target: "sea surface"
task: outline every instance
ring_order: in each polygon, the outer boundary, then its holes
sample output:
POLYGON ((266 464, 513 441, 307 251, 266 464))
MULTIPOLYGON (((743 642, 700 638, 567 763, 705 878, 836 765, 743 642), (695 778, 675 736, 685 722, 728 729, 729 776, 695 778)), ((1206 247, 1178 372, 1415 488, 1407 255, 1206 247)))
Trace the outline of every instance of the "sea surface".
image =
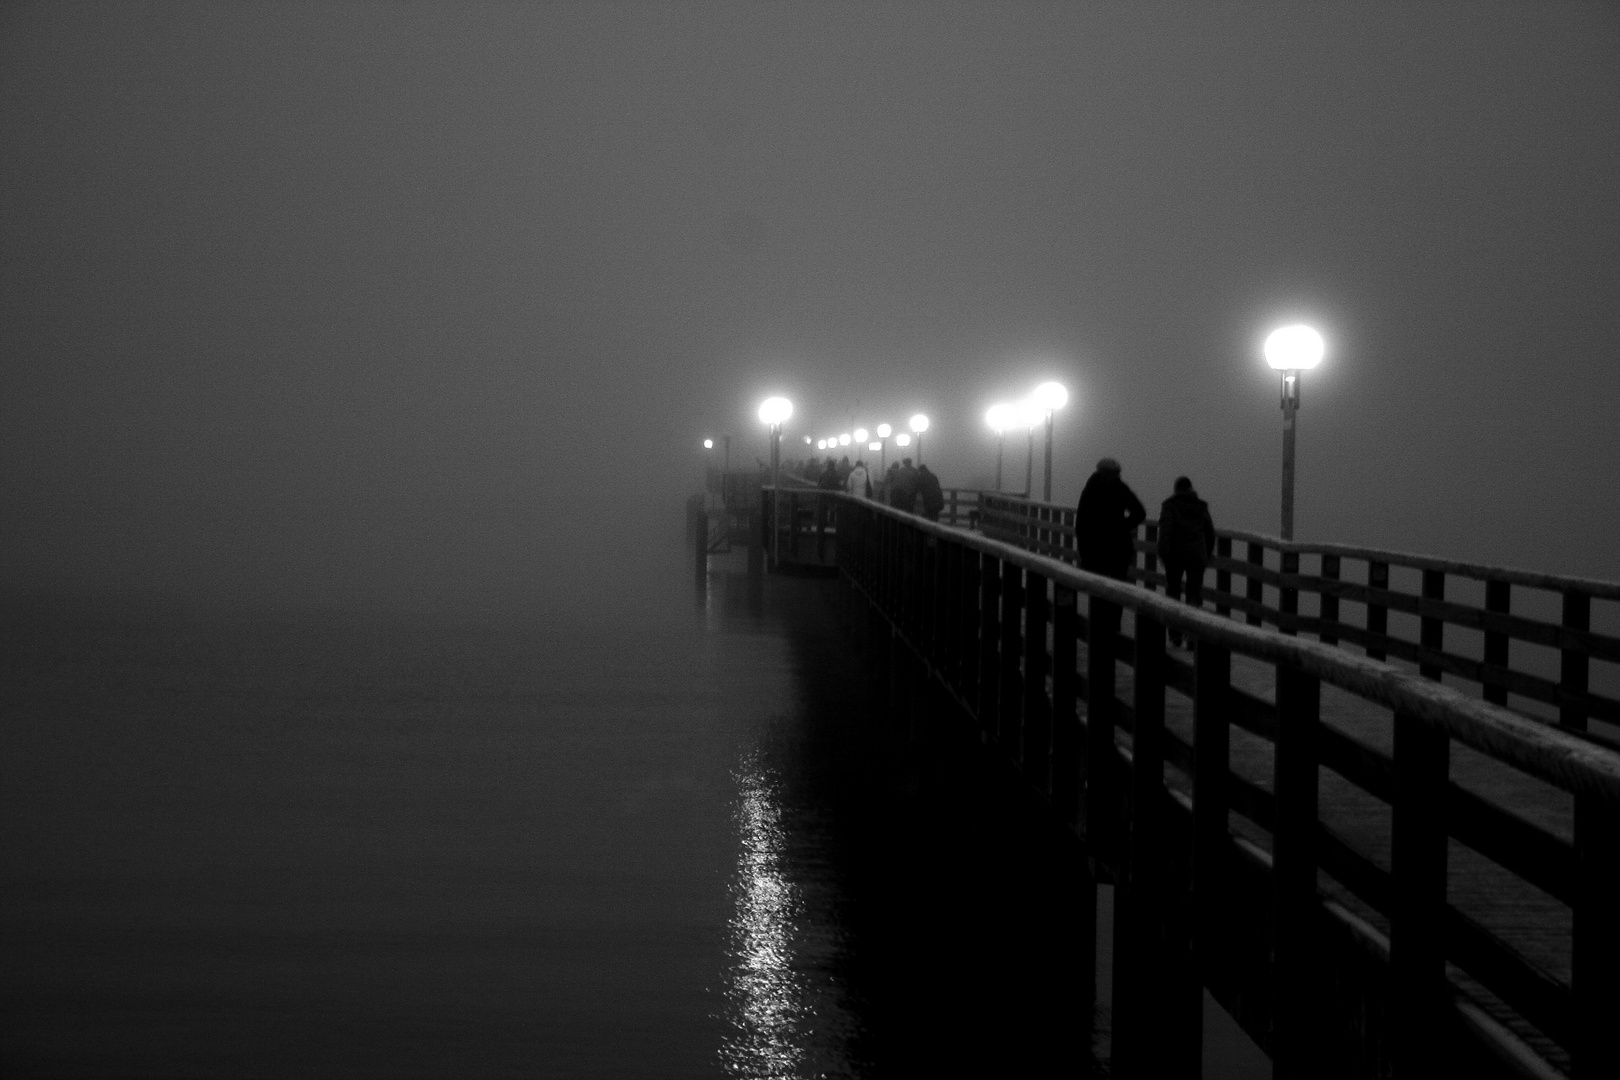
POLYGON ((541 595, 456 614, 122 596, 11 595, 0 609, 0 1068, 5 1077, 843 1077, 1086 1074, 1094 1069, 1089 1019, 1076 1008, 1072 871, 991 777, 960 761, 939 763, 897 739, 839 589, 824 581, 772 577, 760 592, 741 574, 717 569, 700 592, 678 550, 622 572, 590 603, 541 595))

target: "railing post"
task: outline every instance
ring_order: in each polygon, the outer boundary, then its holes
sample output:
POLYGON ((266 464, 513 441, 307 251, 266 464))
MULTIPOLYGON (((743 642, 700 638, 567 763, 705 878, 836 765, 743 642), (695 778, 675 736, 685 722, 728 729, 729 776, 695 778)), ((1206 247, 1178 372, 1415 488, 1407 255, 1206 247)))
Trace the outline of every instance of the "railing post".
POLYGON ((1117 814, 1115 729, 1116 656, 1120 617, 1120 606, 1093 595, 1089 601, 1088 621, 1085 825, 1085 841, 1090 855, 1101 864, 1115 865, 1117 858, 1116 825, 1117 814))
MULTIPOLYGON (((1231 605, 1225 601, 1223 597, 1230 594, 1232 576, 1230 570, 1221 566, 1216 572, 1215 578, 1218 597, 1215 608, 1217 614, 1224 617, 1230 616, 1231 605)), ((1230 559, 1232 554, 1232 541, 1230 537, 1217 537, 1216 554, 1220 559, 1230 559)))
MULTIPOLYGON (((1443 649, 1444 629, 1444 619, 1436 616, 1422 616, 1420 623, 1420 643, 1423 648, 1438 652, 1443 649)), ((1440 601, 1444 599, 1446 575, 1442 570, 1424 570, 1422 577, 1422 597, 1427 600, 1440 601)), ((1443 670, 1438 664, 1420 664, 1420 675, 1441 682, 1443 670)))
POLYGON ((1447 882, 1448 839, 1444 811, 1449 769, 1449 739, 1445 732, 1414 718, 1397 712, 1394 721, 1394 789, 1392 803, 1391 859, 1390 962, 1392 1053, 1400 1078, 1436 1076, 1434 1055, 1445 1015, 1446 987, 1443 945, 1447 882))
MULTIPOLYGON (((1299 593, 1297 588, 1286 584, 1279 589, 1279 610, 1278 627, 1284 634, 1297 635, 1297 621, 1299 593)), ((1280 567, 1282 575, 1298 577, 1299 572, 1299 555, 1298 551, 1282 550, 1280 554, 1280 567)))
MULTIPOLYGON (((1588 688, 1588 656, 1583 648, 1568 645, 1560 651, 1560 689, 1559 722, 1562 727, 1577 730, 1585 730, 1587 726, 1587 709, 1585 698, 1588 688)), ((1567 630, 1584 632, 1590 630, 1590 595, 1571 589, 1563 594, 1562 625, 1567 630)))
POLYGON ((1000 672, 999 653, 1000 631, 1001 561, 992 555, 984 554, 981 562, 979 691, 977 698, 977 708, 982 738, 993 738, 998 729, 999 679, 1000 672))
POLYGON ((1072 589, 1054 582, 1053 594, 1052 719, 1051 793, 1053 805, 1063 823, 1072 827, 1079 819, 1078 801, 1081 777, 1080 742, 1081 733, 1077 713, 1077 654, 1078 624, 1077 593, 1072 589))
MULTIPOLYGON (((1506 632, 1487 629, 1484 634, 1483 662, 1488 667, 1507 669, 1509 665, 1509 636, 1506 632)), ((1511 586, 1508 581, 1487 580, 1485 608, 1487 612, 1507 615, 1511 609, 1511 586)), ((1503 706, 1507 705, 1508 693, 1506 686, 1493 686, 1487 682, 1483 690, 1485 700, 1503 706)))
POLYGON ((981 555, 976 551, 965 546, 960 549, 959 604, 959 679, 958 688, 963 701, 976 713, 978 704, 979 667, 979 631, 981 622, 979 609, 980 563, 981 555))
POLYGON ((998 712, 998 738, 1003 752, 1015 764, 1022 762, 1021 730, 1023 717, 1021 704, 1022 692, 1021 664, 1023 649, 1021 617, 1024 604, 1023 569, 1009 560, 1002 565, 1002 609, 999 687, 1001 696, 998 712))
MULTIPOLYGON (((1148 522, 1144 527, 1144 538, 1147 546, 1143 559, 1143 565, 1144 575, 1155 571, 1157 567, 1156 543, 1158 532, 1158 522, 1148 522)), ((1143 584, 1151 590, 1157 591, 1157 587, 1144 577, 1143 584)))
POLYGON ((1620 1011, 1620 923, 1615 914, 1620 911, 1620 805, 1583 793, 1576 798, 1575 823, 1577 878, 1573 908, 1572 989, 1575 1011, 1574 1067, 1577 1080, 1620 1077, 1620 1042, 1615 1039, 1614 1026, 1620 1011))
MULTIPOLYGON (((1246 599, 1257 605, 1263 604, 1263 583, 1259 577, 1251 573, 1246 577, 1246 599)), ((1256 567, 1262 567, 1264 563, 1264 548, 1259 542, 1249 541, 1247 545, 1247 562, 1256 567)), ((1246 611, 1245 620, 1247 625, 1261 626, 1264 618, 1259 610, 1246 611)))
POLYGON ((1047 676, 1050 666, 1047 644, 1049 608, 1047 579, 1030 571, 1025 577, 1024 600, 1025 622, 1024 626, 1023 747, 1023 766, 1026 779, 1042 794, 1049 797, 1051 793, 1051 766, 1052 714, 1047 689, 1047 676))
POLYGON ((1274 893, 1274 1027, 1272 1053, 1276 1080, 1319 1076, 1313 1026, 1322 1008, 1319 977, 1315 971, 1314 928, 1317 913, 1318 747, 1320 692, 1317 679, 1285 663, 1277 668, 1277 702, 1278 724, 1275 754, 1274 893))
MULTIPOLYGON (((1375 638, 1386 638, 1388 634, 1387 623, 1388 610, 1386 605, 1369 600, 1366 612, 1366 631, 1375 638)), ((1368 588, 1374 590, 1389 591, 1389 567, 1387 562, 1371 559, 1368 563, 1368 588)), ((1381 660, 1386 659, 1386 650, 1377 642, 1369 642, 1365 647, 1365 653, 1369 658, 1381 660)))
MULTIPOLYGON (((1318 635, 1319 640, 1328 644, 1336 644, 1339 640, 1337 625, 1339 621, 1340 598, 1323 590, 1319 596, 1319 614, 1322 625, 1318 635)), ((1324 553, 1321 557, 1321 576, 1328 581, 1339 581, 1341 572, 1340 556, 1324 553)))
POLYGON ((1212 974, 1223 966, 1228 929, 1222 914, 1229 899, 1225 896, 1227 851, 1229 844, 1229 809, 1230 733, 1227 701, 1230 684, 1230 651, 1212 642, 1200 639, 1196 645, 1194 706, 1193 847, 1193 870, 1194 952, 1201 970, 1212 974))

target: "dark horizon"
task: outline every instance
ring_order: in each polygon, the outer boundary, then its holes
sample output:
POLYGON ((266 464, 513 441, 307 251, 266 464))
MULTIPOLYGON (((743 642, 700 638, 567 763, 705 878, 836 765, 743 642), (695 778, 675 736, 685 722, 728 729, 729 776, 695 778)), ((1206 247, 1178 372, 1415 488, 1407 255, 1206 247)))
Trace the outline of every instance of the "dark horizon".
POLYGON ((1258 348, 1273 325, 1306 319, 1328 337, 1328 360, 1306 380, 1300 433, 1298 535, 1620 580, 1613 478, 1620 474, 1620 259, 1620 16, 1609 6, 1494 4, 1130 6, 1126 8, 680 5, 664 8, 497 5, 9 5, 0 16, 0 213, 8 247, 0 318, 3 586, 437 598, 434 602, 573 587, 677 528, 679 498, 697 486, 703 436, 732 432, 742 461, 765 454, 754 407, 770 391, 796 401, 792 438, 928 411, 928 453, 948 486, 987 483, 994 459, 983 408, 1048 376, 1063 379, 1076 397, 1058 421, 1057 497, 1071 502, 1095 459, 1111 453, 1151 506, 1188 472, 1223 525, 1275 532, 1280 422, 1275 381, 1258 348))

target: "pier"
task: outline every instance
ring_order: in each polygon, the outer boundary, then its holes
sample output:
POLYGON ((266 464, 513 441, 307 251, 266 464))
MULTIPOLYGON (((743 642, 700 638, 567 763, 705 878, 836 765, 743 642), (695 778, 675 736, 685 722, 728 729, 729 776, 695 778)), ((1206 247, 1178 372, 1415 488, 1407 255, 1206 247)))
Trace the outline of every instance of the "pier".
POLYGON ((1072 509, 992 493, 952 491, 938 523, 842 493, 768 486, 722 512, 691 505, 700 579, 711 550, 746 546, 750 570, 823 574, 861 610, 867 649, 886 667, 890 711, 920 737, 966 736, 1018 777, 1026 794, 1079 844, 1091 881, 1072 918, 1095 928, 1097 886, 1114 886, 1112 1072, 1118 1076, 1198 1076, 1204 988, 1272 1059, 1276 1076, 1620 1076, 1620 1051, 1608 1026, 1620 1007, 1620 703, 1613 690, 1620 640, 1611 633, 1620 585, 1342 545, 1301 543, 1233 530, 1221 531, 1204 611, 1162 596, 1149 522, 1127 584, 1075 567, 1072 509), (1169 649, 1166 633, 1179 632, 1190 648, 1169 649))

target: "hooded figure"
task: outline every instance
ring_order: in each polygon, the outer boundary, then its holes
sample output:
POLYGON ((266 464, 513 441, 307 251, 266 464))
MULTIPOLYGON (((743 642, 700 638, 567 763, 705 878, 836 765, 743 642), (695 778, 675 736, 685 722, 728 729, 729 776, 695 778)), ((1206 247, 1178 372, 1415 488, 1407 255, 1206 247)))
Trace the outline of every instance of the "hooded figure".
MULTIPOLYGON (((1216 534, 1207 504, 1197 495, 1189 478, 1182 476, 1174 481, 1174 495, 1162 502, 1158 526, 1157 552, 1163 563, 1167 581, 1167 593, 1171 599, 1181 599, 1184 583, 1187 603, 1194 607, 1202 605, 1202 582, 1205 569, 1215 546, 1216 534)), ((1172 645, 1180 645, 1181 635, 1172 629, 1168 635, 1172 645)))
POLYGON ((837 491, 843 487, 843 481, 839 474, 839 470, 835 461, 829 455, 817 482, 820 489, 837 491))
POLYGON ((937 522, 945 502, 939 479, 926 465, 919 465, 917 472, 919 493, 921 497, 923 512, 928 520, 937 522))
POLYGON ((864 499, 870 499, 872 492, 872 488, 864 462, 857 461, 851 469, 845 482, 845 490, 854 497, 864 499))
POLYGON ((888 493, 889 505, 909 513, 915 511, 915 503, 919 489, 917 470, 913 466, 910 458, 905 458, 898 469, 894 472, 888 493))
POLYGON ((1146 511, 1139 499, 1121 478, 1121 467, 1114 458, 1102 458, 1083 489, 1074 522, 1081 568, 1124 581, 1135 560, 1134 540, 1136 529, 1146 517, 1146 511))

